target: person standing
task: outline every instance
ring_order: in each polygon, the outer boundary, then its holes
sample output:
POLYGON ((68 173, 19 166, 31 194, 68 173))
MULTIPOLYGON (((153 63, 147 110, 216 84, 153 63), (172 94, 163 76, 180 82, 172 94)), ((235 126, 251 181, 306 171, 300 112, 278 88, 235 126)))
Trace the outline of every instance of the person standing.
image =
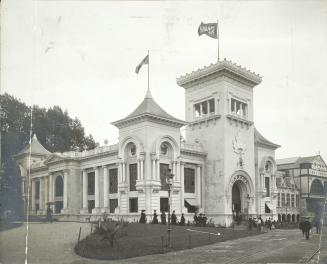
POLYGON ((185 220, 184 213, 182 213, 180 223, 180 225, 184 226, 185 224, 185 220))
POLYGON ((46 216, 47 214, 47 221, 51 222, 52 224, 52 209, 50 208, 50 204, 48 204, 47 207, 46 216))
POLYGON ((161 216, 161 223, 162 225, 166 225, 166 215, 164 211, 162 211, 161 216))
POLYGON ((299 228, 302 232, 304 238, 305 234, 304 221, 301 221, 299 224, 299 228))
POLYGON ((146 219, 145 210, 142 210, 141 212, 141 216, 139 222, 139 223, 146 224, 146 219))
POLYGON ((176 218, 175 209, 172 213, 171 217, 171 221, 172 225, 176 225, 177 221, 177 216, 176 218))
POLYGON ((158 216, 156 212, 156 210, 154 210, 153 219, 152 220, 152 224, 158 224, 158 216))
POLYGON ((305 232, 306 240, 310 239, 309 238, 310 231, 311 227, 312 227, 310 222, 308 217, 304 222, 303 224, 305 232))

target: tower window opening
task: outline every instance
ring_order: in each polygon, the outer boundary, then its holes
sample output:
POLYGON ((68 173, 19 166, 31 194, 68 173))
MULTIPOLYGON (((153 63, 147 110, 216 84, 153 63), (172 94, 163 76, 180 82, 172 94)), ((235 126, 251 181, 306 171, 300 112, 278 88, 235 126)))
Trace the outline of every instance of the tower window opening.
POLYGON ((231 100, 231 105, 230 109, 231 113, 245 118, 246 116, 247 118, 247 104, 243 102, 237 100, 233 98, 231 100))
POLYGON ((208 114, 208 108, 207 101, 203 102, 202 103, 202 113, 203 115, 208 114))
POLYGON ((203 101, 199 103, 194 104, 194 114, 196 118, 204 116, 215 113, 215 103, 214 99, 210 99, 210 100, 203 101))

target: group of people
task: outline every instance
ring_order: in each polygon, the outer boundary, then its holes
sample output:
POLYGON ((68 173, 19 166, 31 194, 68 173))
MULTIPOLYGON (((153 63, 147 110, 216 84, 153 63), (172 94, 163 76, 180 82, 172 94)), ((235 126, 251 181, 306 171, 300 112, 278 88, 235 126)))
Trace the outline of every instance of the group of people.
POLYGON ((207 218, 205 214, 200 213, 198 216, 196 212, 194 214, 193 220, 194 218, 194 222, 196 226, 206 226, 207 222, 207 218))
POLYGON ((275 227, 275 219, 273 222, 272 219, 270 217, 264 221, 261 217, 260 215, 258 218, 249 218, 248 221, 248 226, 250 230, 253 228, 258 228, 259 231, 263 231, 264 229, 264 227, 267 231, 268 229, 271 230, 274 225, 275 227))
MULTIPOLYGON (((173 211, 171 217, 171 224, 173 225, 177 225, 177 224, 181 225, 185 225, 185 218, 183 213, 182 213, 180 221, 178 223, 177 215, 176 217, 175 211, 173 211)), ((145 210, 143 210, 142 209, 140 218, 139 223, 146 224, 147 222, 146 217, 145 210)), ((165 225, 167 224, 166 213, 163 211, 162 211, 160 216, 161 222, 159 222, 163 225, 165 225)), ((156 210, 154 210, 154 211, 151 223, 154 224, 159 224, 158 217, 158 213, 157 215, 156 210)))

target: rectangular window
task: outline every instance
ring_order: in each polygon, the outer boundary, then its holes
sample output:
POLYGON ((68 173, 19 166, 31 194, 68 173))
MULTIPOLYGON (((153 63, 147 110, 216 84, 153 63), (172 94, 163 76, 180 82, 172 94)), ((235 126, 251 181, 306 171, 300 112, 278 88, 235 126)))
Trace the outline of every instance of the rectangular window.
POLYGON ((110 169, 109 172, 109 193, 112 194, 117 193, 118 191, 118 169, 116 168, 112 169, 110 169))
POLYGON ((208 105, 207 101, 205 101, 201 103, 202 105, 202 114, 204 115, 208 114, 208 105))
POLYGON ((270 197, 270 181, 269 177, 265 177, 265 183, 266 193, 266 197, 270 197))
POLYGON ((95 195, 95 172, 90 172, 92 173, 88 173, 88 195, 95 195))
POLYGON ((214 113, 215 111, 215 106, 214 101, 215 103, 214 99, 210 99, 209 102, 209 113, 214 113))
POLYGON ((235 113, 234 114, 236 113, 235 108, 235 99, 232 98, 231 101, 231 113, 235 113))
POLYGON ((138 212, 138 198, 130 198, 129 201, 129 211, 130 213, 134 213, 138 212))
POLYGON ((96 208, 95 207, 95 201, 93 200, 88 200, 88 213, 92 213, 92 209, 96 208))
POLYGON ((289 207, 290 205, 290 194, 286 194, 286 206, 289 207))
POLYGON ((296 207, 299 207, 299 195, 296 195, 296 207))
POLYGON ((235 114, 244 118, 247 117, 247 104, 243 102, 237 100, 233 98, 232 98, 230 102, 231 102, 230 108, 230 112, 233 114, 235 114))
POLYGON ((161 186, 161 190, 168 190, 168 188, 166 180, 166 176, 168 172, 169 168, 169 164, 164 164, 160 163, 160 176, 161 186))
POLYGON ((184 192, 187 193, 195 193, 195 170, 192 168, 184 168, 184 192))
POLYGON ((214 99, 210 99, 199 103, 194 104, 194 113, 195 117, 199 117, 207 115, 209 113, 214 113, 215 111, 215 101, 214 99))
POLYGON ((280 193, 278 193, 277 196, 277 207, 280 207, 281 206, 280 201, 280 193))
POLYGON ((282 207, 285 207, 285 195, 283 192, 281 197, 282 199, 282 207))
POLYGON ((137 173, 137 165, 136 163, 134 164, 129 164, 129 179, 130 191, 136 191, 136 187, 137 173))
POLYGON ((295 207, 295 203, 294 194, 291 194, 291 207, 295 207))
POLYGON ((36 181, 35 184, 35 199, 38 200, 39 200, 40 194, 40 181, 36 181))
POLYGON ((165 211, 163 212, 168 212, 168 198, 162 198, 161 196, 160 201, 160 212, 165 211))
POLYGON ((115 208, 119 207, 118 206, 118 199, 110 199, 109 201, 109 205, 110 213, 115 213, 115 208))
POLYGON ((196 104, 194 105, 195 117, 200 117, 200 104, 196 104))

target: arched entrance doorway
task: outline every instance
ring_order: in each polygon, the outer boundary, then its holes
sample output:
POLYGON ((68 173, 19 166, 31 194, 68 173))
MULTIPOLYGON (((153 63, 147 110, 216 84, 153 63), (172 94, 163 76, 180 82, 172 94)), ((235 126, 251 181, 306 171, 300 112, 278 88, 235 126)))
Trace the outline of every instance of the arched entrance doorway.
POLYGON ((236 184, 234 184, 232 188, 232 211, 237 213, 235 214, 237 214, 241 212, 241 192, 239 186, 236 184))
POLYGON ((247 215, 249 212, 249 194, 247 188, 245 184, 242 180, 238 180, 236 181, 235 181, 232 187, 232 210, 233 214, 238 216, 238 215, 242 214, 243 215, 247 215))
POLYGON ((60 213, 63 208, 63 180, 62 176, 57 176, 55 180, 55 213, 60 213))

